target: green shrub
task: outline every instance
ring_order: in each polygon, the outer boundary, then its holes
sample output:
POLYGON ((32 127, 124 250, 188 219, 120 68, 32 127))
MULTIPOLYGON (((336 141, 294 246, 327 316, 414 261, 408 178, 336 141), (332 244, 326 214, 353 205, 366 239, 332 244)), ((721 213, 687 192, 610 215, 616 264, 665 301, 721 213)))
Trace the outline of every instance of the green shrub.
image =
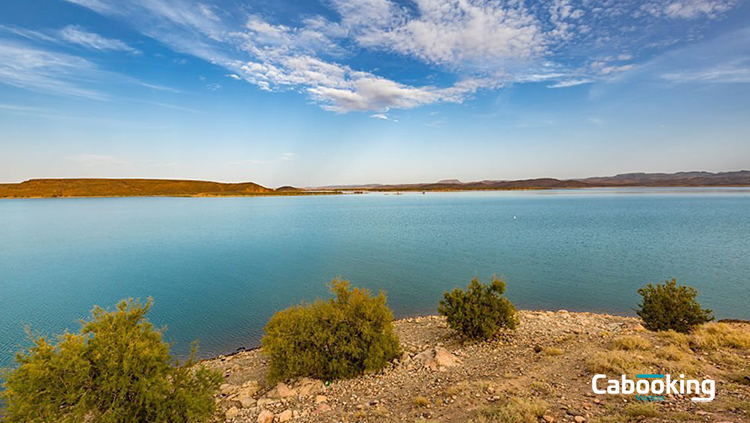
POLYGON ((92 320, 83 322, 81 333, 62 335, 54 345, 45 338, 32 336, 33 346, 26 351, 17 354, 16 360, 20 367, 7 373, 2 397, 6 404, 5 417, 7 422, 69 423, 76 422, 118 423, 175 422, 204 422, 213 414, 215 406, 213 396, 222 380, 221 376, 202 367, 194 367, 195 347, 188 362, 177 364, 169 353, 169 345, 163 341, 161 331, 155 330, 145 317, 152 303, 129 300, 118 304, 115 312, 96 307, 92 312, 92 320))
POLYGON ((505 290, 506 284, 500 279, 493 275, 488 286, 479 283, 478 278, 473 278, 466 291, 459 289, 444 293, 444 299, 440 301, 438 310, 440 314, 446 317, 448 325, 466 339, 475 340, 482 340, 490 338, 504 328, 515 329, 518 323, 516 309, 510 301, 502 296, 505 290))
POLYGON ((639 306, 637 313, 643 321, 646 328, 653 331, 663 331, 672 330, 682 333, 687 333, 697 326, 713 320, 712 311, 707 309, 702 309, 696 298, 698 292, 695 288, 687 286, 678 286, 675 278, 664 283, 655 285, 649 284, 645 287, 638 290, 643 299, 639 306))
POLYGON ((329 380, 352 377, 367 371, 378 371, 399 355, 399 341, 393 330, 393 316, 386 304, 386 297, 382 292, 376 297, 369 290, 358 288, 351 289, 347 280, 334 279, 330 287, 336 298, 327 301, 319 300, 311 304, 292 307, 276 313, 267 324, 262 342, 263 350, 270 358, 269 381, 273 382, 297 376, 307 376, 324 380, 329 380))

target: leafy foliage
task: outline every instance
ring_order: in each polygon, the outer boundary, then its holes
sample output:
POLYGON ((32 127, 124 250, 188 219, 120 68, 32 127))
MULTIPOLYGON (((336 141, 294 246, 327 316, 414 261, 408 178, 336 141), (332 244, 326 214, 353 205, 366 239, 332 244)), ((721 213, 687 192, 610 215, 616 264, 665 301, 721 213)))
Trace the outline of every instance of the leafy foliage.
POLYGON ((275 314, 267 324, 262 342, 264 352, 271 358, 269 380, 276 381, 297 376, 308 376, 325 380, 353 377, 366 371, 378 371, 399 354, 399 342, 392 325, 393 316, 386 304, 386 296, 382 293, 374 297, 369 290, 358 288, 351 289, 347 280, 334 279, 330 287, 336 298, 327 301, 319 300, 311 304, 292 307, 275 314))
POLYGON ((636 311, 643 321, 646 328, 653 331, 663 331, 672 330, 682 333, 687 333, 697 326, 713 320, 712 311, 708 309, 702 309, 700 305, 696 300, 697 290, 693 287, 677 285, 676 278, 661 284, 654 285, 650 284, 638 290, 643 299, 636 311))
POLYGON ((438 310, 440 314, 446 316, 448 325, 466 339, 475 340, 483 340, 492 337, 504 328, 515 329, 518 323, 517 313, 513 304, 506 298, 502 296, 505 291, 506 286, 505 282, 493 275, 489 285, 481 284, 477 278, 473 278, 466 291, 458 289, 444 293, 444 299, 440 301, 438 310))
POLYGON ((118 423, 175 422, 204 422, 214 413, 213 395, 221 382, 221 376, 202 367, 194 368, 195 347, 186 363, 176 363, 169 352, 169 345, 163 341, 161 331, 154 329, 145 316, 152 304, 150 299, 145 305, 138 301, 121 301, 113 312, 97 307, 93 308, 91 321, 84 321, 80 334, 68 333, 60 337, 55 345, 45 338, 32 336, 33 347, 16 355, 19 368, 6 374, 2 397, 6 403, 6 422, 72 423, 77 422, 118 423))

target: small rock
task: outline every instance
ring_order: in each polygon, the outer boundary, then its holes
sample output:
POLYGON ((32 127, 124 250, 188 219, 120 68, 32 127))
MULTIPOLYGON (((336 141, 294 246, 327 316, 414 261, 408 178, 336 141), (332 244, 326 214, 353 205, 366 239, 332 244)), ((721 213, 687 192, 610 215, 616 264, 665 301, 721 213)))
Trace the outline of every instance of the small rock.
POLYGON ((327 402, 327 397, 323 395, 317 395, 315 398, 315 403, 318 404, 327 402))
POLYGON ((271 412, 267 410, 262 410, 257 419, 257 423, 270 423, 272 422, 274 418, 274 414, 271 412))
POLYGON ((286 422, 292 419, 293 415, 293 414, 292 410, 285 410, 277 416, 279 422, 286 422))
POLYGON ((287 398, 292 397, 297 395, 297 392, 293 389, 289 388, 287 385, 282 382, 279 382, 276 387, 275 390, 276 395, 281 398, 287 398))
POLYGON ((583 423, 587 420, 582 416, 575 416, 574 419, 575 422, 578 423, 583 423))
POLYGON ((242 406, 242 408, 250 408, 254 406, 257 402, 254 398, 244 395, 240 395, 237 400, 242 406))
POLYGON ((300 380, 298 385, 297 392, 302 396, 307 396, 321 391, 324 389, 324 385, 322 381, 309 378, 304 378, 300 380))
POLYGON ((235 418, 239 413, 239 409, 233 406, 228 410, 226 411, 225 416, 227 420, 231 420, 235 418))
POLYGON ((234 390, 232 385, 228 384, 222 384, 219 390, 222 395, 226 396, 230 395, 233 391, 234 390))
POLYGON ((548 414, 546 414, 542 416, 542 418, 545 422, 549 423, 553 423, 555 420, 556 419, 552 416, 548 414))
POLYGON ((323 402, 324 403, 319 403, 316 409, 316 412, 320 413, 324 413, 329 411, 332 409, 331 408, 327 403, 323 402))

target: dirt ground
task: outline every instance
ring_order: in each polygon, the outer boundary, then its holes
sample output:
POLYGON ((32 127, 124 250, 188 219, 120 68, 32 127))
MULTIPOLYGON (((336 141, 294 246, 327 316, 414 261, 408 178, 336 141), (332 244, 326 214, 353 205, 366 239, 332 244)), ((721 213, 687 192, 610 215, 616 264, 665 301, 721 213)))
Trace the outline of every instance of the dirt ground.
POLYGON ((750 325, 739 323, 713 325, 694 337, 646 332, 636 318, 587 313, 572 313, 562 310, 557 312, 541 311, 521 311, 519 328, 482 343, 462 344, 439 316, 404 319, 394 323, 405 354, 383 371, 349 380, 327 382, 304 379, 269 387, 265 381, 269 363, 260 349, 203 362, 226 377, 219 398, 220 421, 261 423, 282 422, 558 422, 750 422, 750 342, 750 325), (646 403, 631 395, 599 395, 592 393, 591 377, 599 372, 618 379, 621 374, 652 373, 684 374, 697 379, 710 378, 716 380, 716 399, 708 404, 690 401, 691 395, 666 396, 663 402, 646 403))

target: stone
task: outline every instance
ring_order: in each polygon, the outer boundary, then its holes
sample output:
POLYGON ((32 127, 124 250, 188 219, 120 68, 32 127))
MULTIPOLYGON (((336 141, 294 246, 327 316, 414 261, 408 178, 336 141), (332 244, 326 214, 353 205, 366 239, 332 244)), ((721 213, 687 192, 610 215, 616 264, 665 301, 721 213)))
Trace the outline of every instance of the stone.
POLYGON ((456 366, 461 364, 461 360, 453 354, 447 350, 441 347, 435 348, 435 354, 434 359, 438 366, 449 367, 456 366))
POLYGON ((544 414, 542 417, 543 420, 548 423, 553 423, 555 420, 556 419, 552 416, 548 414, 544 414))
POLYGON ((276 416, 277 417, 279 422, 286 422, 292 419, 293 415, 293 414, 292 410, 287 409, 281 413, 276 416))
POLYGON ((316 404, 323 403, 327 402, 327 397, 323 395, 317 395, 315 398, 315 402, 316 404))
POLYGON ((243 396, 253 397, 260 389, 259 383, 254 380, 243 383, 239 390, 239 395, 243 396))
POLYGON ((257 419, 257 423, 271 423, 275 417, 273 413, 267 410, 262 410, 257 419))
POLYGON ((423 366, 435 371, 439 370, 442 368, 456 366, 462 363, 460 359, 442 347, 438 347, 434 349, 428 349, 418 354, 414 358, 415 361, 422 363, 423 366))
POLYGON ((286 398, 293 397, 297 395, 297 392, 293 389, 289 388, 285 383, 281 382, 279 382, 276 387, 275 389, 275 393, 278 397, 282 398, 286 398))
POLYGON ((221 395, 227 396, 231 394, 234 390, 234 386, 233 386, 229 384, 222 384, 219 389, 221 395))
POLYGON ((322 391, 324 389, 324 385, 322 381, 314 379, 308 378, 304 378, 300 380, 298 386, 297 391, 299 395, 306 396, 322 391))
POLYGON ((235 418, 239 413, 239 409, 233 406, 228 410, 226 411, 225 416, 227 420, 231 420, 235 418))
POLYGON ((578 423, 583 423, 587 420, 582 416, 575 416, 574 419, 575 422, 578 423))
POLYGON ((323 402, 324 403, 319 403, 316 409, 316 412, 321 413, 327 412, 331 410, 331 408, 327 403, 323 402))
POLYGON ((242 406, 242 408, 250 408, 254 406, 257 402, 254 398, 244 395, 240 395, 237 399, 237 400, 242 406))

